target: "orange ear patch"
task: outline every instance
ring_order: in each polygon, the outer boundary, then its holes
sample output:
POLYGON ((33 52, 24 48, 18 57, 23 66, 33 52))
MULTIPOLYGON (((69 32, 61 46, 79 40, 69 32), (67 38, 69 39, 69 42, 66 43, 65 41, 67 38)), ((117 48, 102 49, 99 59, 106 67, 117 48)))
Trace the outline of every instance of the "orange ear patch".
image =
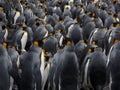
POLYGON ((119 40, 115 40, 114 43, 115 44, 119 42, 119 40))
POLYGON ((94 41, 91 43, 94 45, 97 43, 94 41))
POLYGON ((34 45, 39 46, 39 45, 38 41, 34 41, 34 45))
POLYGON ((7 43, 5 41, 3 44, 4 47, 7 47, 7 43))
POLYGON ((67 44, 65 45, 71 45, 71 41, 67 41, 67 44))

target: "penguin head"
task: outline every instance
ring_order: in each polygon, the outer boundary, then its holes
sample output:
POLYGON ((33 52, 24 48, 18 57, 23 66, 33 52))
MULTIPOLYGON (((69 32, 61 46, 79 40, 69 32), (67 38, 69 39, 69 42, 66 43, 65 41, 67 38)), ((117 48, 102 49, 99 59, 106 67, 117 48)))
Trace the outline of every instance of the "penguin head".
POLYGON ((8 27, 7 26, 4 22, 2 25, 2 30, 4 30, 8 27))
POLYGON ((54 29, 50 24, 46 24, 48 25, 45 25, 45 27, 47 30, 49 34, 49 36, 53 36, 54 34, 54 29))
POLYGON ((108 6, 106 3, 102 3, 101 5, 101 9, 104 10, 105 10, 109 7, 108 6))
POLYGON ((21 16, 19 16, 16 22, 16 24, 24 24, 25 22, 25 18, 22 14, 21 16))
POLYGON ((85 51, 87 47, 87 45, 81 41, 79 41, 75 46, 75 52, 77 55, 79 57, 83 59, 87 52, 85 52, 85 51))
POLYGON ((52 56, 56 53, 57 49, 58 43, 57 39, 52 36, 51 36, 49 37, 48 37, 43 45, 43 48, 46 52, 46 54, 51 54, 52 56))
POLYGON ((113 31, 112 35, 113 41, 114 43, 118 43, 120 40, 120 27, 117 27, 116 30, 113 31))
POLYGON ((66 10, 70 10, 71 9, 70 5, 65 5, 64 7, 64 11, 66 8, 66 10))
POLYGON ((43 44, 48 36, 48 32, 45 28, 44 26, 42 26, 38 27, 38 29, 34 32, 33 36, 33 40, 35 45, 39 46, 43 45, 43 44))
POLYGON ((115 4, 118 0, 113 0, 111 1, 115 4))
POLYGON ((8 55, 6 48, 1 44, 0 45, 0 56, 4 55, 8 55))
POLYGON ((4 8, 0 6, 0 12, 5 13, 5 9, 4 8))
POLYGON ((55 31, 57 31, 61 33, 64 33, 65 26, 60 22, 56 24, 54 28, 55 28, 55 31))
POLYGON ((83 36, 84 40, 86 40, 87 41, 91 33, 95 28, 95 24, 92 22, 88 22, 83 28, 83 36))
POLYGON ((111 25, 116 22, 113 16, 109 15, 105 20, 104 28, 105 27, 110 28, 111 25))
POLYGON ((118 22, 119 24, 120 21, 118 17, 118 14, 114 14, 113 17, 115 18, 116 24, 118 22))
POLYGON ((3 42, 2 44, 6 49, 8 45, 8 43, 7 42, 3 42))
POLYGON ((88 51, 88 53, 93 53, 96 49, 98 46, 92 44, 88 44, 90 45, 87 45, 88 51))
POLYGON ((74 25, 72 29, 71 30, 70 37, 75 45, 77 43, 81 40, 83 40, 82 31, 82 30, 78 25, 74 25))
POLYGON ((73 44, 71 43, 73 43, 71 38, 69 37, 64 36, 63 39, 63 46, 69 46, 73 44))
POLYGON ((20 4, 16 4, 14 9, 19 12, 20 12, 21 8, 20 4))
POLYGON ((0 12, 0 22, 4 20, 6 16, 4 12, 0 12))
POLYGON ((49 24, 50 24, 54 27, 56 25, 57 21, 56 21, 54 16, 49 15, 46 20, 46 23, 49 24))
POLYGON ((114 27, 119 27, 120 25, 120 23, 116 22, 114 24, 113 22, 111 26, 114 27))
POLYGON ((27 25, 23 23, 19 24, 17 24, 18 28, 18 29, 22 30, 26 30, 27 29, 27 25))
POLYGON ((99 30, 93 35, 92 42, 93 45, 97 45, 99 47, 104 48, 104 43, 103 43, 105 35, 106 35, 106 31, 104 30, 100 30, 102 29, 99 30))

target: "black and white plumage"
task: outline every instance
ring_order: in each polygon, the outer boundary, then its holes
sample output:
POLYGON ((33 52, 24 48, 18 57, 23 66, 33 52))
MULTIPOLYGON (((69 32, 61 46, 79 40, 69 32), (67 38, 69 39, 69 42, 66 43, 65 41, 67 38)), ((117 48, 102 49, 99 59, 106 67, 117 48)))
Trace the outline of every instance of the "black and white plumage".
POLYGON ((115 90, 113 89, 119 90, 120 89, 119 84, 119 78, 118 80, 119 76, 119 48, 120 50, 119 45, 120 43, 113 45, 113 47, 111 51, 110 56, 108 59, 108 74, 109 78, 108 76, 109 80, 109 90, 115 90))
POLYGON ((83 65, 84 68, 81 68, 85 70, 83 70, 84 74, 82 72, 83 76, 83 87, 88 89, 101 90, 103 89, 106 82, 107 71, 106 73, 107 69, 106 64, 106 59, 107 59, 106 55, 101 52, 102 51, 97 50, 88 56, 86 56, 86 60, 85 58, 83 65), (98 57, 100 58, 95 58, 98 57))
POLYGON ((41 90, 42 86, 40 85, 42 85, 42 81, 40 67, 41 66, 40 63, 40 57, 41 49, 37 47, 33 46, 29 52, 25 53, 20 57, 20 62, 21 60, 20 64, 21 62, 20 68, 22 72, 21 75, 21 89, 26 90, 32 90, 36 89, 37 90, 41 90))
POLYGON ((13 83, 11 83, 11 88, 12 90, 14 85, 15 86, 19 89, 20 87, 20 75, 21 73, 19 69, 20 63, 19 55, 17 51, 11 48, 8 48, 8 53, 11 59, 12 65, 12 69, 10 73, 11 73, 11 77, 13 78, 13 83), (13 85, 12 86, 12 84, 13 84, 13 85))
POLYGON ((1 65, 0 66, 0 72, 1 70, 0 79, 0 89, 5 90, 9 90, 10 86, 10 70, 12 69, 12 65, 11 60, 5 47, 1 44, 0 45, 0 58, 1 56, 0 61, 1 65))
POLYGON ((79 68, 77 60, 77 57, 74 52, 72 48, 68 46, 68 48, 67 46, 64 52, 63 52, 61 60, 63 61, 61 65, 61 69, 62 67, 59 80, 60 83, 59 88, 61 90, 74 90, 72 89, 77 90, 78 88, 78 80, 79 68))

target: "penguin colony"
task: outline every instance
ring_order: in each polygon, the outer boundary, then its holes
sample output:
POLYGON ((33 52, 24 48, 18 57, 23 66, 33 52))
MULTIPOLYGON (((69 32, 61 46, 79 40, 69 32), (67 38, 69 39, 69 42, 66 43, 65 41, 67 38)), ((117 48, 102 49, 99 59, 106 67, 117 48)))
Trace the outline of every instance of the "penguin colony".
POLYGON ((120 90, 120 28, 120 0, 0 0, 0 90, 120 90))

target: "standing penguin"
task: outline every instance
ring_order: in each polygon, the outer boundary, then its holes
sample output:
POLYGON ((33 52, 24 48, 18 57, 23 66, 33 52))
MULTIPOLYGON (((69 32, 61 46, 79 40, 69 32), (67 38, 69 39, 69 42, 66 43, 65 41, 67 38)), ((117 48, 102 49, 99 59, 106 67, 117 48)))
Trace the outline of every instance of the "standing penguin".
MULTIPOLYGON (((54 74, 56 67, 55 69, 56 65, 55 63, 55 59, 54 55, 56 54, 57 50, 57 43, 58 43, 56 38, 55 38, 51 36, 51 37, 48 38, 45 42, 43 46, 44 50, 46 51, 45 55, 46 61, 47 62, 45 63, 50 62, 50 68, 47 69, 49 69, 48 73, 49 71, 48 75, 47 80, 48 78, 48 90, 52 90, 53 86, 53 78, 54 74)), ((49 66, 48 65, 48 64, 45 65, 49 66)), ((45 73, 44 76, 46 76, 45 73)))
POLYGON ((113 45, 116 43, 118 43, 120 39, 119 34, 120 30, 119 32, 120 28, 120 27, 115 27, 117 28, 110 29, 107 33, 105 37, 105 43, 106 55, 108 55, 111 51, 109 50, 111 50, 113 45))
POLYGON ((99 29, 95 29, 91 34, 89 38, 89 43, 91 44, 98 45, 96 46, 103 48, 101 49, 105 50, 104 43, 104 39, 106 34, 106 30, 99 29))
POLYGON ((108 64, 107 65, 108 69, 109 73, 108 71, 109 77, 108 76, 109 80, 109 90, 119 90, 120 89, 119 84, 119 71, 120 73, 119 66, 119 58, 120 58, 119 54, 120 50, 120 45, 119 47, 120 43, 119 41, 117 44, 113 45, 113 48, 110 54, 110 57, 108 59, 108 64))
POLYGON ((34 46, 32 47, 31 47, 30 51, 25 53, 20 57, 20 62, 21 60, 20 64, 21 74, 21 90, 41 90, 41 84, 42 86, 41 82, 41 78, 40 65, 41 61, 40 63, 40 58, 41 48, 34 46))
POLYGON ((11 59, 10 58, 8 54, 6 49, 5 48, 1 43, 0 45, 0 72, 1 70, 0 79, 0 90, 9 90, 10 84, 10 74, 9 74, 12 67, 11 59))
POLYGON ((82 84, 85 89, 90 90, 92 89, 97 90, 103 90, 104 86, 106 82, 106 75, 107 75, 106 71, 107 69, 106 64, 106 60, 107 58, 104 53, 100 51, 102 50, 98 48, 92 53, 91 54, 91 55, 85 59, 86 61, 84 62, 81 70, 83 70, 84 74, 82 73, 83 74, 82 77, 83 81, 82 84))
POLYGON ((5 23, 2 23, 0 33, 0 42, 3 43, 7 41, 8 31, 7 27, 5 23))
POLYGON ((61 64, 62 66, 62 62, 61 58, 60 58, 63 52, 63 50, 58 50, 56 54, 54 55, 55 61, 54 60, 55 64, 56 65, 54 65, 56 69, 55 70, 53 78, 54 82, 53 80, 53 86, 54 90, 59 90, 59 77, 62 69, 61 64))
POLYGON ((16 21, 21 14, 19 9, 21 8, 17 6, 16 6, 15 10, 16 10, 14 17, 14 26, 16 23, 16 21))
POLYGON ((11 75, 13 79, 13 86, 11 82, 11 88, 13 89, 18 88, 18 90, 20 90, 20 75, 21 73, 19 71, 20 61, 18 52, 12 48, 8 48, 8 53, 11 59, 12 65, 11 75))
POLYGON ((13 41, 13 46, 15 46, 17 50, 21 53, 26 51, 25 48, 27 41, 28 37, 28 33, 25 31, 23 31, 23 26, 20 26, 20 29, 17 30, 14 35, 12 39, 13 41))
POLYGON ((60 83, 59 87, 59 90, 78 90, 78 82, 79 68, 77 60, 77 57, 74 51, 73 46, 68 46, 63 50, 65 50, 62 55, 61 58, 62 62, 63 61, 61 66, 62 68, 59 79, 59 85, 60 83))

